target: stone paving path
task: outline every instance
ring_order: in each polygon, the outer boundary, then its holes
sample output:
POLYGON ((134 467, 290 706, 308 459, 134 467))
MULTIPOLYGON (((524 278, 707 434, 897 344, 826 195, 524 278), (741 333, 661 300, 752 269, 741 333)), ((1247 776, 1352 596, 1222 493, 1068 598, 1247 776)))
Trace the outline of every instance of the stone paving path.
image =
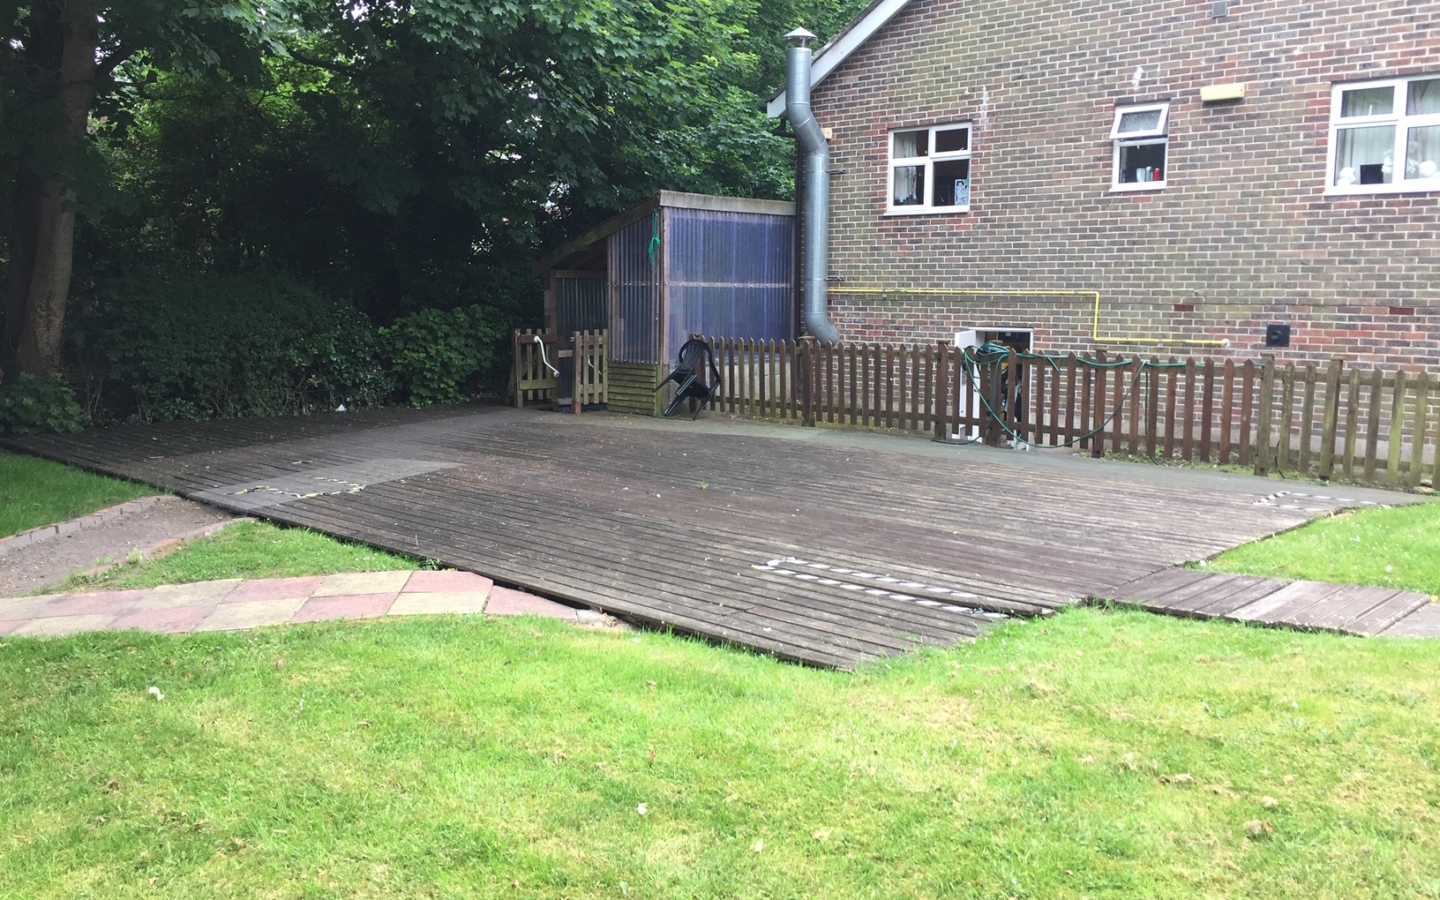
POLYGON ((532 594, 494 585, 491 580, 472 573, 455 571, 388 571, 255 580, 232 579, 138 589, 0 599, 0 636, 58 636, 87 631, 135 629, 160 633, 219 631, 329 620, 436 614, 538 615, 591 625, 613 626, 615 620, 589 610, 578 610, 532 594))

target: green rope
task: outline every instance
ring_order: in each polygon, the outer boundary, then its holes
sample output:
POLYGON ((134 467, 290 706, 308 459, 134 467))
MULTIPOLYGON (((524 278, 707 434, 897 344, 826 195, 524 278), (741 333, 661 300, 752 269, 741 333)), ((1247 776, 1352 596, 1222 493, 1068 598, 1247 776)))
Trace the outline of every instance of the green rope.
POLYGON ((657 265, 659 251, 661 247, 661 238, 659 232, 659 214, 658 209, 652 212, 652 235, 648 247, 648 255, 651 266, 654 267, 657 265))

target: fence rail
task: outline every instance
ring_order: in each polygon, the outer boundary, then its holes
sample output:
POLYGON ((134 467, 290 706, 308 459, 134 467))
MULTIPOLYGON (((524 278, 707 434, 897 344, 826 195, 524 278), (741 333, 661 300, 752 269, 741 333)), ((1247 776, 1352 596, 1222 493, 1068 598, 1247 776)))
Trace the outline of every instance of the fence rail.
POLYGON ((1434 483, 1440 408, 1440 385, 1430 373, 1349 368, 1338 357, 1326 365, 1278 366, 1271 357, 1245 361, 1190 360, 1062 356, 1049 357, 1015 353, 967 354, 948 345, 833 344, 709 338, 723 376, 711 408, 736 415, 800 421, 806 424, 928 432, 940 439, 1076 447, 1097 456, 1117 453, 1251 468, 1257 475, 1278 472, 1410 488, 1434 483))
MULTIPOLYGON (((1247 467, 1260 475, 1276 472, 1414 489, 1435 482, 1440 420, 1440 383, 1428 372, 1350 368, 1338 357, 1326 365, 1277 365, 1272 357, 1242 361, 1156 359, 1062 356, 962 351, 946 344, 912 345, 770 341, 708 337, 722 375, 710 409, 734 415, 839 427, 888 429, 931 434, 941 440, 1076 447, 1097 456, 1115 452, 1171 460, 1247 467)), ((553 333, 514 332, 516 405, 568 399, 577 413, 586 405, 607 402, 607 332, 577 332, 563 339, 553 333)))

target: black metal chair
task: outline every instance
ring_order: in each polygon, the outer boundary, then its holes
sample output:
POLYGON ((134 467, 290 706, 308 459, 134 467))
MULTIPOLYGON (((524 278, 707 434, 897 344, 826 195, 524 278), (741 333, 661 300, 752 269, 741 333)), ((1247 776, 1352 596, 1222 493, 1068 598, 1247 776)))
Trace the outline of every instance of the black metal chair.
POLYGON ((672 380, 677 386, 674 397, 662 414, 666 417, 671 417, 683 401, 690 399, 698 401, 691 419, 698 417, 699 409, 712 400, 720 385, 721 372, 715 362, 712 348, 704 340, 693 338, 685 343, 680 349, 676 368, 655 388, 657 392, 672 380), (708 365, 712 380, 707 384, 700 371, 702 358, 708 365))

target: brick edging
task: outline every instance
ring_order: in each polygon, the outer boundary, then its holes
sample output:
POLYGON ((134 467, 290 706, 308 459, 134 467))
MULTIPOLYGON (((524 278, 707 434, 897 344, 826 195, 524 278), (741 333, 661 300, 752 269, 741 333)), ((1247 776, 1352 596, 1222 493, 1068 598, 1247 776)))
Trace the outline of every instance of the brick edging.
POLYGON ((68 521, 42 526, 0 539, 0 557, 11 551, 50 539, 107 523, 129 514, 146 510, 157 502, 173 495, 157 495, 124 502, 68 521))

